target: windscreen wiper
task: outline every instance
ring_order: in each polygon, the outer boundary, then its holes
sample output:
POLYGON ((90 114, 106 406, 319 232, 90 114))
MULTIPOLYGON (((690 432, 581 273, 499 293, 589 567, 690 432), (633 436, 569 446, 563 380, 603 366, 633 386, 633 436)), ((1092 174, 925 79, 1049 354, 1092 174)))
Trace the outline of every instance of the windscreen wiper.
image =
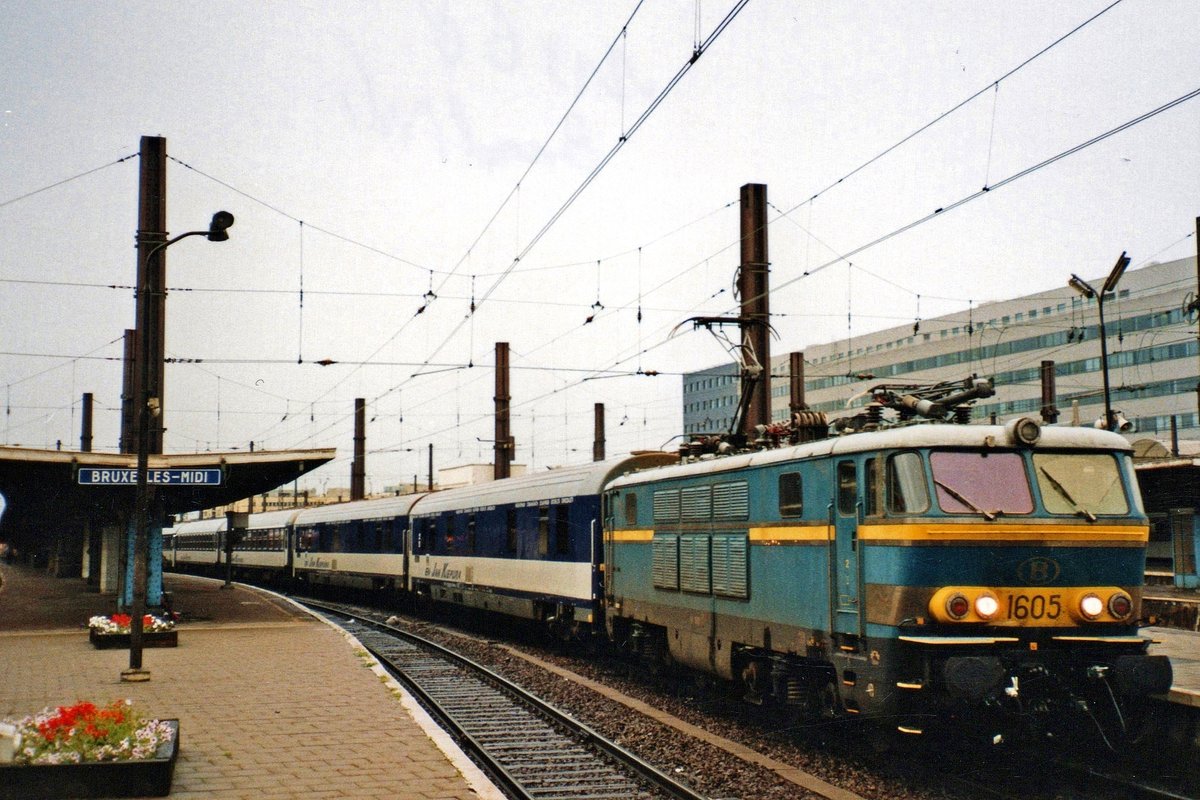
POLYGON ((955 499, 973 511, 981 515, 988 521, 994 521, 997 517, 998 512, 992 512, 984 510, 979 507, 954 488, 935 478, 933 483, 942 488, 955 499))
POLYGON ((1039 466, 1039 470, 1048 480, 1050 484, 1062 497, 1076 507, 1076 515, 1084 518, 1093 523, 1097 520, 1096 516, 1077 502, 1061 482, 1049 473, 1044 466, 1039 466))

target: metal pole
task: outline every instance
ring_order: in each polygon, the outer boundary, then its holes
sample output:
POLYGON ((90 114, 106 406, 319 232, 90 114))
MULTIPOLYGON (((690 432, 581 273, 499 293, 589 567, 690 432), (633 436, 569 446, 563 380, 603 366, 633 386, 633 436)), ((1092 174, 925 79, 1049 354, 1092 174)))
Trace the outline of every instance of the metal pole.
MULTIPOLYGON (((151 397, 160 398, 157 410, 161 414, 161 392, 153 391, 161 387, 163 315, 165 300, 162 259, 154 260, 166 246, 165 215, 166 148, 164 138, 144 136, 140 140, 139 201, 138 229, 136 234, 137 262, 136 324, 138 345, 135 352, 137 388, 131 399, 138 405, 130 417, 137 421, 133 431, 136 441, 137 463, 133 559, 133 582, 130 608, 131 620, 129 668, 121 673, 121 681, 138 682, 150 680, 150 673, 142 669, 143 621, 146 603, 149 513, 153 503, 152 488, 147 484, 148 458, 151 446, 150 407, 151 397), (152 384, 151 366, 157 361, 154 373, 159 379, 152 384), (152 344, 156 336, 159 345, 156 349, 152 344)), ((161 437, 157 437, 155 451, 161 453, 161 437)))
MULTIPOLYGON (((165 248, 156 247, 167 240, 166 223, 166 146, 164 137, 142 136, 140 145, 138 248, 138 327, 149 330, 139 332, 140 351, 135 355, 139 361, 138 377, 145 376, 144 390, 159 401, 159 423, 154 430, 145 429, 139 434, 150 437, 150 452, 162 453, 162 410, 164 373, 165 303, 165 248), (139 368, 142 361, 150 364, 149 371, 139 368)), ((132 402, 141 402, 141 398, 135 391, 132 402)))
MULTIPOLYGON (((151 382, 150 338, 154 335, 150 319, 156 304, 149 295, 155 281, 162 286, 162 271, 154 278, 154 270, 145 270, 145 281, 138 284, 139 335, 137 411, 137 466, 135 512, 133 581, 131 603, 131 637, 129 669, 122 672, 120 680, 128 682, 149 681, 150 673, 142 669, 143 619, 146 609, 150 513, 154 511, 161 513, 156 497, 155 487, 148 483, 148 456, 152 445, 151 417, 161 414, 161 397, 153 392, 160 390, 163 365, 160 349, 155 370, 161 381, 153 386, 151 382)), ((228 212, 219 212, 214 215, 208 231, 191 231, 155 244, 139 260, 150 265, 159 252, 187 237, 206 234, 211 241, 223 241, 229 237, 225 232, 234 220, 228 212)), ((156 452, 161 452, 162 430, 161 420, 153 431, 157 446, 156 452)), ((138 244, 139 250, 148 242, 139 230, 138 244)))
POLYGON ((789 411, 794 414, 807 410, 805 391, 804 360, 802 351, 789 353, 789 374, 790 378, 789 411))
POLYGON ((509 359, 509 346, 507 342, 497 342, 495 346, 495 431, 494 454, 494 478, 498 480, 511 477, 512 441, 510 430, 509 359))
POLYGON ((769 341, 769 274, 766 211, 767 186, 762 184, 746 184, 741 187, 740 204, 741 262, 738 275, 738 289, 741 297, 742 341, 743 352, 747 355, 751 354, 762 370, 742 418, 741 433, 751 437, 756 425, 771 423, 771 372, 769 341))
POLYGON ((91 452, 93 441, 93 393, 88 392, 83 394, 82 399, 82 422, 80 448, 81 452, 91 452))
POLYGON ((598 462, 603 461, 606 457, 605 422, 605 405, 602 403, 594 403, 594 430, 593 461, 598 462))
POLYGON ((366 403, 365 398, 355 398, 354 458, 352 464, 351 487, 350 497, 352 501, 365 499, 365 415, 366 403))
POLYGON ((137 452, 134 430, 136 426, 137 364, 137 330, 124 330, 121 408, 121 423, 119 443, 119 452, 125 454, 137 452))
POLYGON ((123 682, 142 682, 150 680, 150 673, 142 668, 143 642, 143 617, 145 613, 147 574, 148 527, 151 502, 151 489, 148 483, 148 469, 150 413, 150 361, 148 357, 150 336, 149 311, 151 304, 143 295, 149 291, 149 283, 139 283, 138 293, 140 343, 136 425, 137 457, 133 578, 131 610, 129 668, 120 674, 123 682))
POLYGON ((1104 315, 1104 294, 1102 290, 1096 293, 1099 320, 1102 367, 1105 430, 1115 431, 1114 419, 1111 406, 1107 343, 1104 315))
POLYGON ((1042 403, 1041 414, 1043 421, 1048 424, 1056 423, 1059 415, 1056 405, 1056 381, 1055 362, 1051 360, 1042 360, 1040 370, 1042 403))

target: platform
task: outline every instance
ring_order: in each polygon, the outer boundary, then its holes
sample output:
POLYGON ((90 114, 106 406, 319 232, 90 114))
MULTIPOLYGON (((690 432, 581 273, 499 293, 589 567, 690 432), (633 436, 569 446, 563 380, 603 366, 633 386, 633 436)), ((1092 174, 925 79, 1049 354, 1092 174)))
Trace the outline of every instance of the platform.
POLYGON ((83 580, 50 578, 43 571, 0 564, 0 718, 37 712, 45 707, 90 700, 98 704, 128 698, 149 716, 180 719, 182 745, 170 797, 212 800, 304 798, 427 798, 473 800, 503 796, 404 691, 385 683, 364 654, 339 631, 284 600, 241 585, 221 590, 221 582, 178 575, 165 576, 175 610, 181 614, 178 648, 144 650, 143 665, 152 674, 149 683, 121 683, 118 676, 128 665, 128 650, 96 650, 88 643, 87 618, 114 611, 115 598, 95 593, 83 580))
POLYGON ((1200 633, 1191 631, 1159 627, 1142 628, 1142 635, 1153 640, 1150 650, 1152 654, 1168 656, 1171 660, 1173 671, 1173 685, 1168 698, 1174 703, 1200 708, 1200 633))

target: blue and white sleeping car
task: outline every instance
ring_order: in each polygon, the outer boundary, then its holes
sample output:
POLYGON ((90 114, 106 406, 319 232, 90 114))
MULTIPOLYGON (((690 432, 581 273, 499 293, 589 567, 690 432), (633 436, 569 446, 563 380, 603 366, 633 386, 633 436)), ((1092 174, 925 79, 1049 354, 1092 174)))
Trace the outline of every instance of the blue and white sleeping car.
MULTIPOLYGON (((250 518, 250 525, 234 545, 232 556, 234 569, 240 573, 251 572, 273 578, 281 576, 288 568, 291 554, 290 541, 294 521, 301 512, 298 508, 252 514, 250 518)), ((221 565, 225 564, 224 542, 222 540, 219 558, 221 565)))
POLYGON ((218 565, 219 552, 226 526, 226 519, 223 517, 182 522, 163 533, 163 546, 164 563, 168 568, 192 571, 214 570, 218 565))
POLYGON ((313 507, 300 511, 294 521, 293 576, 311 585, 330 585, 375 590, 403 590, 406 571, 406 535, 410 511, 421 495, 402 496, 313 507))
POLYGON ((410 590, 422 599, 480 609, 546 624, 563 635, 600 621, 602 546, 600 492, 610 480, 627 473, 676 461, 674 454, 644 453, 611 460, 535 473, 426 495, 412 508, 412 537, 409 570, 410 590))

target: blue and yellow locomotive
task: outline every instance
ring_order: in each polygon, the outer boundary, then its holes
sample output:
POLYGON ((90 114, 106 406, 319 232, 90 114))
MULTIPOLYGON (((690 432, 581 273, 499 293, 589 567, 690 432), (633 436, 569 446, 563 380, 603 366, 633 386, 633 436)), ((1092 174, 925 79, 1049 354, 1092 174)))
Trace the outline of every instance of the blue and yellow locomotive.
POLYGON ((1057 721, 1078 710, 1089 712, 1102 730, 1123 730, 1130 710, 1171 685, 1170 661, 1146 654, 1148 641, 1137 635, 1148 526, 1140 504, 1127 441, 1113 433, 1083 428, 1046 428, 1024 417, 1006 425, 916 424, 710 459, 625 476, 610 483, 605 495, 607 627, 613 640, 646 657, 698 669, 744 683, 747 698, 830 716, 845 714, 887 718, 905 733, 923 733, 936 719, 963 716, 1027 728, 1036 720, 1057 721))

